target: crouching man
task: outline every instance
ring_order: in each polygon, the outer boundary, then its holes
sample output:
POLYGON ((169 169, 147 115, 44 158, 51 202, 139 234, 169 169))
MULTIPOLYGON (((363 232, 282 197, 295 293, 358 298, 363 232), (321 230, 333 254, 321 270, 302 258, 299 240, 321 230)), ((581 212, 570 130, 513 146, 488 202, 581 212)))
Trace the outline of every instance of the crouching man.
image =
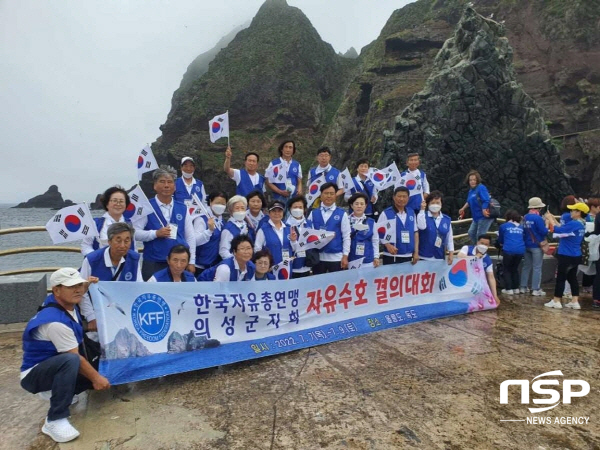
POLYGON ((69 408, 75 395, 91 388, 98 390, 110 388, 110 382, 97 371, 84 356, 85 352, 83 345, 84 334, 78 307, 87 289, 87 283, 76 269, 62 268, 52 274, 50 280, 52 291, 37 314, 29 321, 23 335, 23 363, 21 367, 21 387, 34 394, 43 393, 50 397, 50 408, 41 431, 57 442, 67 442, 79 437, 79 432, 68 422, 69 408))

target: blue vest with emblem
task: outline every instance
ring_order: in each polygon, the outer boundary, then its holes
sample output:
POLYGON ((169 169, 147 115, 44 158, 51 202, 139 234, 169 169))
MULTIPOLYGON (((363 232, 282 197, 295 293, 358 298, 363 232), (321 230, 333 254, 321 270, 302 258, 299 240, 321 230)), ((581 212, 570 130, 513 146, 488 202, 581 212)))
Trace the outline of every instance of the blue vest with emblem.
POLYGON ((215 275, 218 267, 224 264, 228 266, 230 270, 230 281, 248 281, 253 279, 255 272, 255 265, 252 261, 247 262, 247 271, 245 276, 242 280, 238 280, 238 270, 235 268, 234 257, 231 257, 224 260, 219 264, 208 269, 203 271, 198 278, 198 281, 206 281, 210 282, 214 281, 215 275))
POLYGON ((231 234, 233 239, 234 238, 241 234, 241 229, 233 223, 232 219, 225 224, 224 229, 229 231, 231 234))
POLYGON ((264 181, 265 179, 263 175, 258 174, 258 178, 259 180, 257 184, 253 184, 249 174, 245 169, 240 169, 240 183, 237 185, 236 192, 237 195, 247 196, 250 192, 256 191, 263 192, 264 181))
POLYGON ((276 279, 273 273, 268 272, 262 277, 264 278, 256 278, 255 276, 255 281, 261 281, 272 280, 276 280, 276 279))
MULTIPOLYGON (((291 194, 289 198, 297 194, 298 189, 300 165, 297 161, 292 159, 290 163, 288 172, 287 177, 292 183, 295 189, 291 194)), ((281 200, 285 202, 289 199, 274 192, 272 196, 274 200, 281 200)), ((282 190, 286 190, 286 183, 273 183, 278 189, 282 190)), ((271 163, 272 166, 276 166, 282 162, 282 158, 275 158, 271 163)))
POLYGON ((274 264, 278 264, 283 261, 283 251, 287 249, 288 256, 292 257, 292 246, 289 238, 290 230, 286 227, 283 228, 283 245, 281 242, 277 234, 271 225, 268 222, 261 227, 265 237, 265 242, 262 249, 268 249, 272 255, 274 264))
POLYGON ((319 174, 316 173, 317 167, 315 167, 310 169, 309 174, 309 183, 311 183, 315 180, 322 174, 324 173, 326 182, 330 182, 337 185, 338 178, 340 174, 339 170, 333 167, 331 167, 328 171, 319 173, 319 174))
MULTIPOLYGON (((96 225, 96 227, 99 234, 104 224, 106 218, 104 217, 99 217, 93 219, 96 225)), ((99 248, 99 238, 95 236, 92 246, 94 250, 98 250, 99 248)), ((130 249, 134 251, 136 251, 135 244, 135 238, 133 238, 131 244, 130 249)), ((131 221, 129 219, 125 219, 125 223, 131 224, 131 221)))
POLYGON ((343 250, 343 239, 341 231, 341 222, 345 211, 337 206, 331 214, 326 224, 324 221, 321 209, 316 209, 312 211, 312 221, 314 229, 320 229, 324 226, 326 231, 332 231, 336 232, 335 238, 319 251, 322 253, 341 253, 343 250))
MULTIPOLYGON (((173 282, 173 278, 168 267, 161 270, 153 274, 153 275, 157 282, 173 282)), ((191 272, 184 270, 181 277, 183 282, 195 282, 196 280, 194 276, 191 272)))
MULTIPOLYGON (((33 338, 33 334, 38 327, 44 324, 55 322, 61 323, 72 329, 79 345, 83 342, 83 329, 81 325, 81 317, 77 307, 75 308, 79 323, 76 323, 69 314, 60 309, 53 307, 47 307, 42 309, 29 321, 23 334, 23 362, 20 370, 24 371, 50 358, 59 354, 54 344, 50 341, 37 340, 33 338)), ((44 306, 52 303, 57 304, 53 294, 49 294, 44 303, 44 306)))
MULTIPOLYGON (((156 262, 166 262, 167 257, 170 250, 173 246, 180 244, 188 247, 185 237, 185 219, 187 211, 187 207, 183 203, 177 202, 173 200, 170 222, 178 225, 177 235, 177 239, 163 238, 157 238, 150 241, 144 242, 144 259, 156 262)), ((157 230, 163 227, 166 221, 158 205, 155 196, 148 201, 153 205, 154 213, 147 216, 147 223, 144 230, 157 230)))
MULTIPOLYGON (((107 267, 105 264, 104 255, 108 248, 102 248, 89 253, 85 258, 87 259, 91 269, 91 275, 97 277, 102 281, 112 281, 113 275, 111 268, 107 267)), ((143 281, 136 279, 140 256, 137 252, 133 252, 132 250, 128 250, 123 267, 117 281, 143 281)))
POLYGON ((191 192, 189 194, 185 182, 182 177, 176 179, 176 189, 174 195, 174 200, 183 203, 187 200, 191 200, 193 194, 197 195, 200 201, 206 201, 203 197, 202 190, 203 185, 202 181, 194 179, 195 181, 191 188, 191 192))
MULTIPOLYGON (((373 214, 374 210, 373 204, 371 203, 371 199, 373 196, 375 191, 375 187, 372 181, 367 178, 364 182, 360 182, 354 177, 352 179, 354 187, 350 189, 350 194, 359 193, 365 193, 368 198, 367 205, 365 210, 365 214, 369 215, 373 214)), ((349 209, 351 210, 351 206, 349 209)))
MULTIPOLYGON (((417 195, 412 195, 409 197, 409 201, 406 208, 410 208, 414 210, 416 215, 418 213, 421 207, 421 204, 424 198, 423 194, 424 192, 424 183, 426 176, 423 171, 419 169, 419 173, 420 179, 416 181, 420 184, 421 188, 421 194, 417 195)), ((409 172, 407 171, 401 173, 401 176, 405 176, 404 175, 409 172)))
MULTIPOLYGON (((295 256, 292 262, 292 270, 305 268, 305 261, 306 259, 305 252, 295 252, 294 255, 295 256), (303 255, 305 256, 298 256, 303 255)), ((288 226, 296 228, 296 232, 299 236, 300 232, 300 226, 289 224, 289 218, 286 223, 288 226)), ((303 224, 304 228, 312 228, 312 221, 305 220, 303 224)))
POLYGON ((435 219, 425 212, 426 220, 426 230, 419 230, 419 256, 429 258, 433 257, 437 259, 444 259, 447 240, 447 236, 451 226, 451 219, 447 215, 441 214, 442 217, 439 228, 436 228, 435 219), (438 236, 441 238, 441 243, 440 247, 435 247, 435 242, 438 236))
POLYGON ((393 244, 398 250, 397 255, 413 254, 415 245, 414 239, 415 217, 414 211, 408 208, 405 208, 406 216, 406 225, 403 224, 393 207, 389 207, 383 211, 389 221, 390 220, 395 217, 396 221, 396 238, 393 244), (402 243, 401 235, 403 231, 408 232, 409 238, 409 243, 402 243))
MULTIPOLYGON (((200 246, 196 246, 196 258, 195 265, 204 268, 210 267, 217 263, 219 259, 219 247, 221 234, 221 230, 215 227, 209 241, 200 246)), ((204 220, 206 225, 208 221, 208 217, 203 216, 195 220, 204 220)))
POLYGON ((266 223, 267 225, 270 218, 268 215, 264 215, 259 221, 255 229, 249 226, 248 227, 248 235, 252 241, 253 243, 256 239, 256 235, 259 229, 263 227, 266 223))
POLYGON ((363 258, 363 263, 372 263, 374 259, 374 251, 372 241, 375 223, 373 219, 367 217, 364 223, 370 228, 366 230, 357 231, 353 229, 351 235, 351 248, 349 256, 349 262, 363 258), (357 245, 362 245, 364 250, 362 255, 357 255, 357 245))

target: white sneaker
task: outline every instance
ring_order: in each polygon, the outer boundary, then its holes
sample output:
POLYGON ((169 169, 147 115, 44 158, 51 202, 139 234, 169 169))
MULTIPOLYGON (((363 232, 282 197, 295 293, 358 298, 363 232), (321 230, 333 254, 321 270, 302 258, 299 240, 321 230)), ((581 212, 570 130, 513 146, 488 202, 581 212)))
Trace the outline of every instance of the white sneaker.
POLYGON ((514 293, 514 291, 510 289, 506 290, 507 289, 502 289, 501 293, 507 295, 512 295, 516 293, 515 291, 514 293))
POLYGON ((527 294, 529 293, 529 289, 525 287, 524 289, 523 287, 519 289, 519 293, 522 294, 527 294))
POLYGON ((67 418, 51 421, 46 418, 45 422, 42 428, 42 432, 47 435, 51 437, 55 442, 62 443, 68 442, 73 440, 79 436, 80 434, 70 423, 67 418))
POLYGON ((577 302, 567 302, 569 303, 565 303, 564 307, 576 310, 580 310, 581 308, 579 303, 577 302))
POLYGON ((563 306, 562 306, 561 302, 555 302, 554 300, 550 300, 549 302, 544 304, 545 307, 558 309, 562 309, 563 306))
MULTIPOLYGON (((52 391, 43 391, 37 393, 38 397, 39 397, 44 400, 49 401, 51 401, 50 400, 52 396, 52 391)), ((71 404, 72 405, 76 404, 79 400, 79 397, 76 393, 73 397, 71 404)))
POLYGON ((546 292, 540 289, 532 291, 531 295, 536 296, 545 296, 546 294, 546 292))

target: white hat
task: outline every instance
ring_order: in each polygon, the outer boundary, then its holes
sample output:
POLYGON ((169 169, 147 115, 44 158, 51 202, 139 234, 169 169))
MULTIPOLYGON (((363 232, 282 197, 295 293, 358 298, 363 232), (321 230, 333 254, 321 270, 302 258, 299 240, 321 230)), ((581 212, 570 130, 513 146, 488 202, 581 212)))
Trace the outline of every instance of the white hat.
POLYGON ((187 161, 191 161, 195 166, 195 163, 193 159, 194 158, 189 157, 185 156, 187 157, 183 157, 181 161, 180 165, 182 165, 187 161))
POLYGON ((83 279, 77 269, 71 268, 62 268, 51 274, 50 280, 50 286, 53 287, 60 285, 67 286, 67 287, 88 282, 83 279))
POLYGON ((542 208, 546 206, 539 197, 533 197, 529 199, 528 209, 533 209, 542 208))

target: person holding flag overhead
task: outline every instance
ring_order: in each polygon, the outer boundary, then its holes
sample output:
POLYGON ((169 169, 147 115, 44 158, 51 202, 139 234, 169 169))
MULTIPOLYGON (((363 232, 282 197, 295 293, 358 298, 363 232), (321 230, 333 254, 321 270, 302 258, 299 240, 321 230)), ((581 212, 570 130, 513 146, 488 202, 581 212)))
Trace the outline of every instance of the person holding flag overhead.
MULTIPOLYGON (((338 188, 336 192, 336 198, 344 194, 343 186, 340 181, 340 171, 336 168, 332 167, 330 163, 331 157, 331 150, 327 147, 322 147, 317 152, 317 158, 318 165, 310 169, 307 184, 307 188, 322 174, 324 178, 324 182, 327 182, 336 184, 338 188)), ((313 208, 318 208, 321 202, 317 199, 313 203, 313 208)))
POLYGON ((418 153, 409 153, 407 156, 407 163, 408 169, 400 174, 401 178, 399 183, 395 185, 408 187, 410 196, 407 207, 413 209, 416 215, 421 208, 421 204, 427 197, 429 195, 430 189, 425 172, 417 168, 420 166, 420 158, 418 153))
POLYGON ((344 198, 347 202, 351 196, 357 193, 364 193, 367 197, 367 205, 365 211, 366 216, 374 219, 377 214, 376 213, 374 206, 378 199, 378 192, 369 176, 370 168, 369 160, 366 158, 361 158, 356 163, 356 167, 357 175, 351 180, 350 189, 345 189, 344 198))
POLYGON ((208 195, 208 200, 210 211, 206 211, 206 213, 196 217, 193 222, 196 239, 196 257, 195 261, 196 271, 196 276, 199 277, 203 271, 218 264, 221 259, 219 255, 219 247, 223 225, 223 221, 222 216, 226 209, 228 198, 226 194, 219 191, 215 191, 208 195))
POLYGON ((296 151, 296 146, 293 140, 282 141, 278 148, 279 157, 271 161, 266 171, 267 178, 266 182, 267 186, 273 193, 273 199, 285 202, 287 198, 297 195, 302 195, 302 168, 298 161, 292 158, 296 151))
POLYGON ((181 163, 181 169, 182 177, 177 178, 176 183, 174 197, 175 201, 183 203, 187 206, 189 206, 193 195, 196 195, 202 203, 206 203, 206 193, 203 182, 194 178, 195 163, 192 157, 187 156, 182 158, 181 163))
POLYGON ((407 208, 409 197, 409 189, 403 186, 395 188, 393 198, 393 205, 383 211, 379 218, 377 225, 378 232, 385 230, 389 227, 394 232, 390 240, 384 239, 380 236, 384 242, 385 250, 383 253, 383 265, 411 262, 414 266, 419 260, 419 237, 415 213, 412 209, 407 208))
POLYGON ((254 245, 254 251, 257 252, 264 249, 269 249, 273 259, 273 264, 278 264, 291 257, 295 248, 295 242, 297 239, 297 234, 294 230, 290 230, 287 225, 283 222, 283 217, 285 208, 285 204, 281 201, 275 200, 269 206, 269 218, 268 222, 263 224, 256 234, 256 239, 254 245))
POLYGON ((231 162, 232 152, 231 147, 227 146, 223 168, 225 172, 236 184, 236 195, 246 196, 254 191, 264 192, 264 187, 265 177, 261 175, 257 172, 259 160, 259 155, 254 152, 247 152, 244 158, 244 169, 231 169, 231 162))
MULTIPOLYGON (((190 260, 195 261, 196 240, 192 220, 186 205, 172 199, 175 188, 176 171, 171 166, 162 166, 153 173, 154 188, 156 196, 149 200, 153 208, 153 213, 145 217, 135 220, 133 224, 136 230, 136 237, 144 243, 142 273, 144 280, 148 279, 156 272, 167 267, 167 257, 170 250, 176 244, 188 245, 191 255, 190 260)), ((191 263, 186 269, 194 274, 195 268, 191 263)))

